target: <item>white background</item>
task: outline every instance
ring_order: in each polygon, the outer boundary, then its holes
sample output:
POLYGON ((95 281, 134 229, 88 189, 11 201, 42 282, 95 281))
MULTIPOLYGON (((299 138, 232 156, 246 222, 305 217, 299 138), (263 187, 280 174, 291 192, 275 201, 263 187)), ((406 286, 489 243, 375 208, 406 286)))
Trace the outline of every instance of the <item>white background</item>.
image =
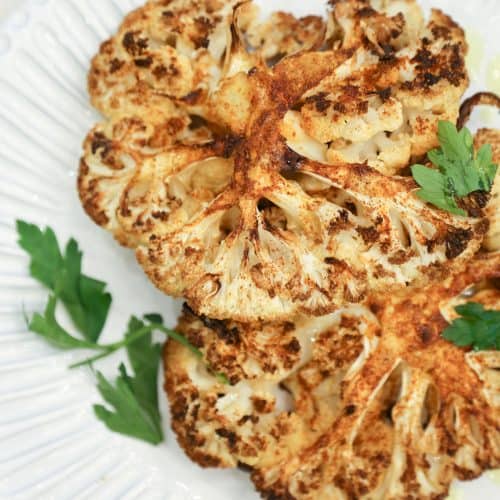
POLYGON ((14 7, 20 5, 22 2, 22 0, 0 0, 0 20, 3 20, 9 13, 14 7))

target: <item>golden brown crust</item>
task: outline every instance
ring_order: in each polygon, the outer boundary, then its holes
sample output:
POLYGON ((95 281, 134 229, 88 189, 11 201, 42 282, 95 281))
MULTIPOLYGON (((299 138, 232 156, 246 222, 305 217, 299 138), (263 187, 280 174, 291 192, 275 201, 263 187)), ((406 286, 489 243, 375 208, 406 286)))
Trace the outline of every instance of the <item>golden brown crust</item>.
POLYGON ((299 320, 294 324, 226 324, 205 318, 197 318, 188 310, 182 316, 177 329, 198 346, 204 354, 201 361, 183 347, 169 340, 164 353, 165 387, 170 403, 173 429, 181 446, 190 458, 202 466, 234 467, 240 464, 254 468, 273 465, 287 459, 307 447, 332 424, 339 411, 341 383, 349 372, 355 373, 356 361, 367 355, 371 345, 377 342, 378 324, 366 308, 355 306, 344 311, 321 318, 299 320), (223 384, 206 370, 208 364, 214 372, 223 372, 231 381, 231 385, 223 384), (279 335, 285 331, 288 338, 279 340, 279 335), (277 340, 279 345, 273 346, 273 340, 277 340), (311 342, 312 333, 316 339, 311 342))
MULTIPOLYGON (((377 313, 382 330, 379 344, 356 374, 343 389, 344 411, 327 433, 305 452, 283 464, 254 471, 253 480, 265 498, 290 498, 305 499, 326 498, 435 499, 444 497, 453 478, 466 480, 475 478, 486 470, 500 466, 500 433, 498 427, 500 415, 498 378, 495 373, 500 365, 500 354, 496 351, 477 353, 458 348, 440 337, 447 324, 439 312, 440 304, 459 294, 474 282, 500 277, 500 254, 481 257, 469 265, 466 272, 441 284, 422 290, 373 301, 372 307, 377 313)), ((479 293, 467 300, 482 301, 486 295, 486 305, 500 311, 500 291, 494 288, 489 294, 479 293)))
POLYGON ((214 322, 205 318, 197 319, 187 310, 178 328, 201 348, 205 359, 198 360, 184 348, 170 341, 165 352, 166 388, 173 414, 172 425, 182 447, 193 460, 204 466, 234 467, 241 465, 253 468, 252 479, 264 498, 321 499, 325 498, 416 499, 437 499, 445 496, 453 479, 467 480, 500 465, 500 406, 497 370, 500 366, 500 355, 497 351, 474 352, 459 348, 443 339, 440 335, 448 323, 440 313, 466 289, 467 299, 485 304, 488 308, 500 310, 500 292, 493 282, 500 277, 500 254, 479 254, 460 275, 433 286, 369 300, 370 309, 360 306, 312 322, 303 329, 310 335, 298 335, 300 320, 294 325, 272 324, 248 325, 214 322), (266 343, 272 330, 291 333, 308 356, 290 367, 268 373, 265 358, 254 348, 260 341, 271 356, 280 357, 280 345, 274 349, 266 343), (247 378, 236 377, 232 386, 221 384, 203 366, 212 360, 216 361, 216 370, 234 374, 237 363, 247 378), (237 334, 240 338, 238 359, 212 358, 210 349, 222 351, 233 346, 237 334), (278 387, 284 387, 293 399, 292 413, 276 408, 278 387), (245 366, 254 366, 254 376, 249 376, 245 366), (471 295, 471 284, 480 284, 471 295))
POLYGON ((301 126, 327 117, 326 135, 331 132, 329 92, 341 92, 339 122, 374 112, 366 98, 375 92, 383 136, 394 114, 403 116, 411 108, 416 114, 407 117, 420 131, 404 139, 416 155, 435 145, 435 126, 442 110, 453 114, 467 81, 463 61, 466 51, 463 31, 449 18, 436 10, 425 27, 415 1, 388 2, 381 2, 377 13, 365 0, 336 1, 327 28, 315 18, 299 20, 280 14, 275 30, 256 25, 251 3, 175 0, 166 7, 160 2, 151 2, 131 15, 93 63, 91 90, 95 104, 111 118, 93 130, 86 142, 79 182, 80 196, 85 209, 96 222, 115 234, 119 241, 137 250, 138 260, 155 285, 169 295, 185 297, 196 312, 213 318, 243 321, 282 320, 300 314, 324 315, 348 303, 360 303, 372 291, 397 289, 456 273, 479 248, 487 228, 480 211, 477 218, 460 218, 431 207, 415 196, 416 184, 410 179, 383 174, 393 172, 365 164, 366 157, 347 162, 342 157, 329 164, 321 151, 324 144, 308 137, 301 126), (158 79, 154 70, 168 56, 176 75, 158 79), (249 52, 246 40, 254 32, 265 41, 249 52), (385 90, 398 81, 394 102, 385 90), (270 68, 267 63, 281 52, 284 56, 270 68), (196 22, 201 8, 207 21, 196 22), (296 29, 298 38, 291 44, 290 33, 296 29), (401 114, 399 101, 409 108, 401 114))
MULTIPOLYGON (((425 28, 418 7, 414 2, 399 2, 402 12, 392 17, 367 7, 367 2, 344 1, 336 3, 333 13, 334 21, 349 33, 342 46, 356 49, 354 56, 341 65, 333 74, 308 91, 301 102, 300 111, 291 112, 288 120, 296 122, 315 144, 316 157, 326 163, 346 162, 353 163, 365 163, 385 173, 393 174, 406 167, 411 159, 418 158, 437 145, 437 125, 440 119, 455 122, 458 116, 460 100, 468 84, 464 57, 467 49, 463 30, 442 12, 434 10, 425 28)), ((283 129, 290 143, 294 147, 293 128, 291 124, 283 129)), ((396 11, 390 1, 385 7, 388 11, 396 11)), ((296 147, 303 147, 300 140, 296 147)))

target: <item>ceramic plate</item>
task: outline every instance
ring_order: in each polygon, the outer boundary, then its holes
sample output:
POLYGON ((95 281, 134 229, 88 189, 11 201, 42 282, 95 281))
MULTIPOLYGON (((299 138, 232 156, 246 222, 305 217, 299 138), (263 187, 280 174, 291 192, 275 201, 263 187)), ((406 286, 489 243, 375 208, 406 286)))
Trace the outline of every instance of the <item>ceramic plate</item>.
MULTIPOLYGON (((85 250, 85 271, 108 282, 114 297, 114 306, 103 336, 105 342, 120 335, 130 314, 161 311, 173 327, 180 305, 156 291, 135 263, 132 253, 117 246, 108 234, 98 228, 84 215, 76 194, 75 179, 83 137, 98 117, 88 104, 86 74, 90 59, 100 43, 114 31, 126 12, 141 4, 142 0, 27 0, 0 28, 0 499, 159 499, 248 500, 258 498, 244 472, 202 470, 186 459, 169 430, 168 410, 163 406, 167 443, 156 448, 108 432, 94 417, 91 406, 99 400, 91 372, 66 370, 74 356, 53 350, 26 330, 22 314, 23 307, 29 313, 43 309, 47 293, 27 275, 28 260, 15 244, 14 219, 19 218, 54 227, 62 241, 72 234, 85 250)), ((500 44, 500 8, 497 0, 460 2, 453 0, 421 1, 426 8, 433 4, 452 14, 467 30, 471 47, 470 63, 472 86, 468 93, 487 88, 500 92, 500 54, 495 50, 500 44)), ((457 500, 500 498, 500 485, 493 472, 472 483, 455 485, 453 496, 457 500)), ((300 14, 323 11, 323 2, 295 0, 278 1, 260 0, 266 11, 282 8, 300 14)), ((495 111, 481 110, 473 118, 484 126, 500 126, 495 111)), ((102 367, 106 373, 114 374, 119 360, 114 358, 102 367)))

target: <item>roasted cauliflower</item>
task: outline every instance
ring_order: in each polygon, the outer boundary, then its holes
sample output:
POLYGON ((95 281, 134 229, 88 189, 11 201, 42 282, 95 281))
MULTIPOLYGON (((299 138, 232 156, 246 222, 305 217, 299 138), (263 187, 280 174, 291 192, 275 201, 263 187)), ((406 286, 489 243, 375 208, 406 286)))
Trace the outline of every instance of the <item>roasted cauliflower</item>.
MULTIPOLYGON (((445 496, 453 479, 472 479, 485 470, 500 466, 500 387, 497 373, 500 366, 500 353, 496 351, 474 352, 459 348, 443 339, 441 333, 454 316, 449 317, 450 305, 465 300, 483 303, 487 308, 500 310, 500 293, 496 281, 500 276, 500 254, 480 255, 459 275, 434 286, 369 299, 369 308, 357 306, 312 322, 309 337, 303 332, 295 337, 302 348, 310 342, 309 355, 297 357, 289 371, 279 370, 268 376, 265 357, 246 347, 260 341, 261 331, 230 325, 234 330, 230 337, 220 331, 220 325, 207 323, 206 318, 184 317, 179 328, 192 339, 198 338, 206 360, 201 362, 185 348, 169 341, 165 353, 166 388, 173 415, 172 424, 180 443, 192 459, 204 466, 233 467, 237 465, 251 466, 253 482, 265 498, 310 499, 436 499, 445 496), (239 359, 244 364, 251 362, 261 370, 254 378, 242 379, 237 376, 234 385, 223 385, 205 369, 206 363, 215 360, 208 353, 218 341, 217 351, 231 352, 231 339, 239 334, 250 339, 240 345, 239 359), (287 395, 279 392, 282 387, 293 399, 286 404, 287 395)), ((215 366, 234 374, 234 363, 230 356, 215 366)), ((278 356, 282 346, 266 349, 278 356)))
MULTIPOLYGON (((496 251, 500 250, 500 169, 496 174, 490 196, 484 200, 478 199, 480 205, 487 204, 485 211, 489 222, 489 229, 484 242, 484 248, 488 251, 496 251)), ((458 126, 461 128, 466 125, 474 109, 477 105, 500 107, 500 96, 489 92, 480 92, 466 99, 461 106, 459 115, 458 126)), ((500 131, 492 129, 480 129, 476 134, 474 142, 475 149, 478 149, 485 145, 490 145, 492 149, 493 162, 500 165, 500 131)), ((480 198, 484 196, 483 193, 480 198)))
MULTIPOLYGON (((486 212, 490 225, 484 244, 486 249, 490 251, 500 251, 500 172, 497 172, 491 193, 491 197, 486 208, 486 212)), ((494 162, 500 165, 500 130, 480 129, 477 133, 475 139, 475 143, 478 148, 485 144, 492 144, 494 162)))
POLYGON ((176 0, 166 5, 154 0, 129 16, 117 35, 103 46, 92 67, 89 85, 94 104, 109 118, 88 134, 79 177, 79 192, 87 213, 122 243, 136 249, 138 259, 154 283, 167 294, 185 297, 196 313, 223 320, 230 318, 238 321, 283 320, 301 314, 324 315, 348 303, 356 303, 375 290, 397 289, 456 272, 479 249, 487 226, 480 213, 476 218, 456 217, 430 207, 415 196, 416 185, 411 178, 392 177, 389 157, 396 157, 411 143, 403 163, 434 145, 436 119, 454 116, 467 78, 462 64, 466 49, 462 31, 442 13, 435 11, 427 27, 422 28, 421 15, 414 1, 335 1, 328 23, 315 18, 295 19, 280 13, 272 18, 277 24, 271 31, 268 23, 259 24, 251 3, 176 0), (384 164, 367 165, 368 157, 338 156, 329 165, 322 140, 329 142, 338 132, 358 141, 382 133, 384 164), (329 92, 340 103, 345 92, 358 95, 363 96, 358 105, 348 97, 338 122, 330 116, 329 92), (355 122, 366 111, 370 116, 349 132, 341 121, 355 122), (389 131, 415 130, 396 141, 389 131), (311 127, 326 131, 318 142, 311 127), (398 91, 389 96, 384 79, 398 91), (327 113, 330 124, 324 129, 323 114, 327 113), (347 90, 348 80, 359 90, 347 90))
POLYGON ((339 42, 341 47, 352 50, 352 56, 330 75, 304 95, 296 111, 289 111, 282 131, 293 149, 308 156, 308 149, 300 135, 296 137, 297 126, 314 144, 313 159, 333 164, 338 162, 365 163, 387 174, 394 174, 408 165, 410 159, 420 157, 438 145, 436 135, 438 120, 456 121, 459 113, 460 100, 468 84, 464 60, 466 45, 464 31, 441 11, 433 10, 428 24, 424 25, 422 13, 415 1, 371 2, 379 5, 380 12, 371 7, 367 1, 337 1, 332 12, 333 22, 345 36, 339 42))
POLYGON ((296 323, 248 325, 242 324, 225 324, 205 318, 196 318, 191 311, 185 311, 177 329, 202 350, 205 359, 198 359, 186 347, 169 341, 165 350, 165 387, 170 400, 173 428, 183 449, 194 461, 204 466, 234 467, 240 464, 253 467, 269 467, 288 459, 312 443, 331 426, 341 410, 341 383, 354 375, 378 341, 378 323, 370 311, 361 306, 352 306, 344 311, 313 319, 303 318, 296 323), (231 385, 223 384, 206 369, 224 372, 231 381, 231 385))

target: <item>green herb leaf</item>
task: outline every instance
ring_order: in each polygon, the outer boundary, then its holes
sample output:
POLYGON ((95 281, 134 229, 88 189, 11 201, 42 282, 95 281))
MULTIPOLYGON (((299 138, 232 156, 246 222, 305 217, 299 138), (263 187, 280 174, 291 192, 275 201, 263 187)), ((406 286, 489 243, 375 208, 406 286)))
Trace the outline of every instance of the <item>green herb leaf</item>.
MULTIPOLYGON (((152 333, 150 332, 127 345, 127 352, 130 362, 135 373, 135 378, 131 380, 131 385, 134 393, 139 403, 148 413, 152 420, 156 422, 158 427, 161 428, 161 418, 158 407, 157 381, 162 349, 161 344, 154 343, 152 339, 152 333)), ((129 323, 127 332, 125 338, 131 338, 135 332, 144 328, 145 324, 133 316, 129 323)))
POLYGON ((484 350, 500 350, 500 311, 489 310, 485 309, 483 305, 478 303, 471 302, 457 307, 456 310, 461 317, 454 320, 451 325, 446 328, 442 335, 445 339, 460 347, 472 347, 475 351, 484 350))
POLYGON ((82 254, 76 241, 72 238, 67 245, 63 256, 53 230, 47 227, 44 232, 36 226, 19 220, 17 226, 19 237, 19 245, 31 256, 30 271, 32 276, 54 292, 57 297, 63 302, 75 325, 87 340, 91 342, 97 341, 106 321, 111 303, 111 295, 105 291, 106 284, 82 274, 81 270, 82 260, 82 254))
POLYGON ((30 331, 36 333, 54 346, 64 350, 75 349, 96 348, 95 344, 71 336, 58 322, 55 316, 55 312, 57 303, 57 298, 52 295, 49 299, 43 315, 36 313, 33 317, 29 325, 30 331))
POLYGON ((19 245, 31 256, 30 271, 31 276, 39 281, 47 287, 54 290, 55 286, 55 280, 63 264, 63 260, 55 234, 50 228, 46 228, 43 233, 37 226, 21 221, 17 221, 17 229, 19 236, 19 245))
POLYGON ((109 382, 100 372, 97 372, 98 390, 104 399, 112 409, 111 410, 102 405, 94 405, 94 411, 97 418, 103 422, 111 431, 139 439, 155 445, 160 444, 163 440, 163 433, 161 427, 160 422, 153 418, 143 406, 134 389, 134 378, 129 376, 124 365, 120 364, 120 373, 114 385, 109 382))
POLYGON ((476 191, 490 191, 498 168, 493 162, 491 146, 485 145, 475 154, 473 144, 473 137, 469 130, 465 128, 459 131, 452 122, 440 121, 438 127, 438 137, 440 144, 440 148, 430 151, 427 156, 437 169, 433 169, 420 165, 414 165, 411 170, 414 178, 421 188, 417 193, 420 198, 442 209, 454 214, 466 216, 467 212, 459 207, 456 201, 476 191))
POLYGON ((155 313, 151 313, 149 314, 145 314, 143 318, 151 323, 154 323, 163 325, 164 323, 163 317, 159 314, 155 313))

